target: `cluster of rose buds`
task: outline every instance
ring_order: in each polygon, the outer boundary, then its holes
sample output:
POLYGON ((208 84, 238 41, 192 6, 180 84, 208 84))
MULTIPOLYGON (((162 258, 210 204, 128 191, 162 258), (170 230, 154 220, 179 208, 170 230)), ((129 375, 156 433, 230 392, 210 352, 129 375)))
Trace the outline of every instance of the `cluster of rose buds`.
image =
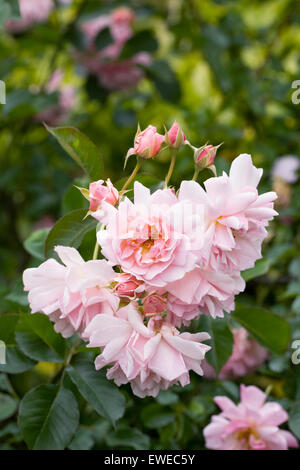
POLYGON ((133 35, 132 25, 135 20, 135 15, 134 11, 126 7, 120 7, 107 14, 98 16, 81 24, 81 30, 86 38, 87 46, 85 52, 76 52, 75 56, 80 63, 92 74, 96 76, 102 87, 111 90, 116 90, 127 89, 135 86, 143 76, 143 72, 139 65, 149 65, 151 62, 151 56, 146 52, 140 52, 129 58, 121 59, 120 56, 125 44, 133 35), (108 28, 112 39, 112 43, 99 50, 96 44, 96 39, 99 33, 106 28, 108 28))
POLYGON ((96 369, 112 364, 106 375, 118 385, 130 382, 133 392, 140 397, 157 395, 160 389, 165 389, 178 382, 183 386, 189 383, 189 370, 203 376, 201 364, 210 347, 202 343, 210 337, 206 332, 193 333, 179 332, 182 325, 189 326, 191 320, 205 314, 213 318, 222 317, 234 309, 234 298, 246 287, 240 271, 253 267, 256 260, 261 257, 261 245, 267 234, 266 228, 270 220, 277 214, 273 209, 274 191, 258 195, 257 187, 262 175, 262 169, 256 169, 249 154, 239 155, 232 163, 229 173, 207 179, 203 187, 195 180, 182 181, 177 192, 168 185, 175 162, 174 157, 183 145, 187 145, 194 150, 196 176, 200 169, 198 165, 213 166, 217 146, 208 145, 197 149, 189 143, 177 122, 162 136, 153 125, 142 131, 138 129, 133 148, 129 150, 127 156, 136 154, 137 166, 119 193, 110 180, 91 182, 89 189, 81 188, 83 195, 90 201, 89 214, 99 221, 97 239, 103 258, 99 261, 96 249, 94 259, 86 262, 73 247, 56 246, 56 251, 63 264, 49 258, 37 268, 26 269, 23 277, 25 288, 29 293, 31 312, 42 312, 55 322, 55 330, 67 337, 77 332, 92 347, 101 347, 101 352, 95 360, 96 369), (136 176, 143 158, 154 158, 164 146, 169 147, 172 159, 163 189, 152 192, 140 182, 134 181, 133 200, 126 189, 136 176))

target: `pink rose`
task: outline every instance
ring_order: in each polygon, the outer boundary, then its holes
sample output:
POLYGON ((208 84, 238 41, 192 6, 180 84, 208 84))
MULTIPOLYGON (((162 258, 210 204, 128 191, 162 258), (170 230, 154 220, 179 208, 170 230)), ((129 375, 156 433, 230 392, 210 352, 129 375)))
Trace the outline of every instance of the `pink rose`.
POLYGON ((58 125, 67 119, 72 108, 75 104, 76 101, 75 90, 73 86, 64 84, 62 83, 64 75, 63 71, 61 69, 57 69, 52 75, 49 81, 46 86, 46 93, 50 94, 58 91, 59 96, 58 103, 45 109, 45 110, 36 115, 34 119, 39 122, 45 122, 51 125, 58 125))
POLYGON ((170 129, 167 133, 167 137, 166 140, 168 144, 175 148, 179 148, 183 145, 186 140, 186 139, 185 135, 181 129, 181 128, 177 122, 175 121, 171 128, 170 129))
POLYGON ((54 7, 54 3, 53 0, 39 0, 37 7, 37 0, 19 0, 19 6, 20 10, 21 18, 20 20, 8 20, 6 23, 6 28, 9 32, 14 33, 19 33, 24 31, 32 26, 36 23, 41 23, 46 21, 51 12, 54 7))
POLYGON ((115 273, 105 260, 84 261, 76 249, 62 246, 57 246, 55 250, 64 264, 64 266, 53 259, 49 259, 36 268, 30 268, 25 270, 23 275, 24 289, 29 292, 28 297, 32 313, 40 312, 46 314, 55 324, 55 331, 59 332, 65 337, 71 337, 76 331, 81 335, 89 323, 96 314, 103 313, 110 314, 118 308, 119 300, 107 287, 113 281, 115 273))
POLYGON ((231 273, 241 271, 253 267, 256 260, 261 257, 261 244, 267 234, 266 227, 277 213, 273 207, 273 202, 277 196, 275 192, 269 192, 259 195, 257 189, 263 170, 255 167, 252 162, 251 156, 247 154, 241 154, 233 161, 228 176, 224 171, 222 176, 209 178, 204 184, 205 190, 197 182, 184 180, 181 184, 178 199, 184 201, 188 201, 196 207, 201 203, 204 210, 204 235, 207 251, 202 262, 207 262, 212 270, 231 273))
POLYGON ((166 138, 158 133, 155 126, 150 125, 142 132, 139 128, 135 138, 134 143, 134 147, 129 150, 127 156, 133 155, 134 154, 140 157, 148 159, 148 158, 152 158, 157 155, 161 148, 161 146, 165 139, 166 138))
POLYGON ((210 424, 205 427, 203 432, 205 439, 207 448, 215 450, 288 450, 289 447, 298 447, 298 443, 295 437, 288 431, 279 429, 279 426, 288 420, 288 413, 278 403, 274 402, 265 403, 267 398, 266 394, 255 386, 246 386, 241 384, 241 401, 237 406, 228 398, 224 396, 217 396, 214 400, 222 411, 219 415, 213 416, 210 424))
POLYGON ((175 194, 169 189, 159 190, 151 194, 149 189, 135 181, 134 188, 134 203, 127 198, 123 199, 117 209, 107 204, 105 206, 109 213, 107 217, 108 222, 105 230, 98 231, 97 238, 103 254, 112 265, 120 265, 123 271, 133 275, 151 286, 162 287, 171 282, 180 279, 195 266, 196 257, 190 249, 190 242, 189 233, 185 233, 184 228, 177 225, 178 220, 183 220, 185 212, 185 204, 179 204, 175 194))
POLYGON ((97 211, 101 205, 103 201, 114 206, 118 202, 119 198, 119 194, 117 189, 113 185, 109 179, 106 180, 106 185, 102 184, 105 182, 103 180, 99 180, 95 182, 90 183, 89 187, 90 207, 90 211, 97 211))
POLYGON ((85 336, 90 340, 89 347, 101 347, 102 351, 95 361, 95 366, 97 370, 102 368, 109 364, 114 366, 107 371, 107 379, 113 379, 118 386, 130 382, 134 394, 140 397, 151 396, 156 396, 161 389, 165 389, 178 382, 183 386, 189 383, 189 370, 194 370, 197 374, 202 375, 201 362, 210 347, 200 342, 209 339, 209 335, 205 333, 190 334, 185 332, 181 334, 171 325, 163 321, 161 317, 153 317, 146 327, 143 321, 143 316, 132 303, 118 310, 115 315, 99 315, 90 323, 85 332, 85 336))

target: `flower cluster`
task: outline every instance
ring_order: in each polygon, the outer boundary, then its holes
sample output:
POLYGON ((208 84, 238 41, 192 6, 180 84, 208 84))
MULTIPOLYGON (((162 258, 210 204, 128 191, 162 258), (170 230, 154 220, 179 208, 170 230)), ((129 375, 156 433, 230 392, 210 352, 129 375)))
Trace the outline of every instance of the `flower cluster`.
POLYGON ((93 347, 100 347, 101 351, 95 363, 97 369, 110 365, 106 375, 118 385, 130 383, 134 393, 140 397, 157 395, 158 391, 178 382, 183 386, 189 383, 189 370, 203 376, 201 363, 210 347, 202 343, 210 337, 204 332, 192 334, 178 331, 182 325, 188 326, 192 320, 204 314, 216 319, 233 310, 235 296, 246 287, 240 271, 253 267, 256 260, 261 257, 261 244, 267 234, 266 227, 276 213, 273 208, 274 191, 258 195, 257 187, 263 172, 254 166, 250 154, 239 155, 232 163, 229 173, 207 179, 202 187, 195 179, 202 166, 213 167, 217 146, 192 147, 179 125, 175 123, 165 135, 159 134, 154 126, 138 131, 132 148, 127 155, 137 155, 137 166, 119 193, 110 180, 91 182, 89 189, 81 188, 83 195, 90 201, 89 214, 100 222, 97 234, 97 241, 104 259, 99 260, 95 249, 95 259, 85 262, 75 248, 57 246, 56 251, 64 265, 51 258, 38 267, 26 270, 23 277, 32 312, 42 312, 55 322, 55 329, 67 337, 76 332, 93 347), (154 158, 164 146, 170 149, 172 161, 163 187, 152 192, 138 181, 134 181, 132 200, 126 190, 135 177, 143 159, 154 158), (168 183, 171 178, 177 152, 184 144, 194 149, 195 173, 193 180, 181 182, 177 192, 168 183))
POLYGON ((128 58, 120 58, 121 54, 126 43, 133 35, 132 25, 135 20, 135 14, 133 10, 127 7, 120 7, 107 14, 103 14, 90 20, 86 21, 81 24, 81 30, 86 39, 87 45, 85 52, 76 52, 76 58, 90 73, 96 76, 101 86, 109 90, 116 90, 127 89, 135 86, 143 76, 143 72, 139 65, 149 65, 151 62, 151 56, 146 52, 139 52, 128 58), (97 46, 97 38, 99 33, 107 29, 109 32, 111 42, 100 50, 97 46))

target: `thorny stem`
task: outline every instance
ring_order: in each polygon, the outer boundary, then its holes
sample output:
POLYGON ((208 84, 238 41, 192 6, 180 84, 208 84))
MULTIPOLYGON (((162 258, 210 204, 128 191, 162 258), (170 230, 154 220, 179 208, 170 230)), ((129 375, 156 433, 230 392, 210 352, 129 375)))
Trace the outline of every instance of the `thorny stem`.
POLYGON ((168 172, 165 179, 165 188, 167 188, 171 177, 174 170, 175 165, 176 157, 177 152, 174 150, 171 157, 171 161, 168 172))
POLYGON ((123 187, 120 192, 120 197, 123 195, 127 188, 134 179, 138 172, 141 166, 141 165, 140 161, 137 161, 136 165, 133 171, 125 183, 123 187))

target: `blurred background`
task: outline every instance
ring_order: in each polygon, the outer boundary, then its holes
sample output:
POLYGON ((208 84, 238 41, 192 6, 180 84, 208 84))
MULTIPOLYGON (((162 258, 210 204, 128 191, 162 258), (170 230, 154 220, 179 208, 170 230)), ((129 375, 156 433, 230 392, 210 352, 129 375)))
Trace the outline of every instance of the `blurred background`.
MULTIPOLYGON (((71 210, 86 207, 86 202, 73 185, 88 186, 83 173, 45 129, 43 123, 53 126, 74 126, 89 136, 99 148, 104 164, 103 178, 117 182, 133 169, 134 158, 123 171, 124 158, 132 142, 139 122, 142 129, 152 123, 161 134, 177 120, 191 143, 198 147, 208 142, 214 145, 222 143, 215 162, 219 173, 228 169, 232 160, 240 153, 250 153, 256 166, 264 168, 260 191, 276 190, 279 196, 275 206, 281 215, 271 225, 269 236, 264 246, 265 261, 259 264, 255 274, 249 272, 247 288, 240 300, 250 305, 263 307, 285 318, 291 325, 293 339, 300 339, 300 185, 299 181, 300 153, 299 128, 300 100, 300 4, 295 0, 244 0, 236 1, 214 0, 134 0, 130 1, 70 0, 0 0, 0 78, 6 86, 6 102, 0 106, 0 198, 1 202, 0 263, 0 313, 25 311, 28 302, 22 290, 21 275, 24 268, 41 262, 40 248, 27 241, 33 230, 42 229, 47 232, 57 219, 71 210)), ((211 396, 224 393, 237 398, 239 380, 205 381, 193 377, 192 384, 184 389, 162 393, 157 400, 137 400, 128 393, 126 413, 118 428, 108 434, 109 424, 87 409, 82 428, 72 448, 201 448, 203 441, 201 429, 215 409, 211 396)), ((268 355, 268 361, 243 378, 243 382, 272 387, 274 396, 288 409, 300 400, 299 366, 292 366, 290 349, 284 355, 268 355)), ((45 363, 12 377, 10 385, 1 379, 0 389, 20 397, 31 387, 56 371, 45 363)), ((146 180, 155 185, 164 178, 169 164, 169 155, 165 151, 154 161, 146 161, 143 167, 146 180)), ((193 176, 194 162, 189 151, 180 151, 172 181, 174 185, 193 176)), ((22 448, 22 440, 14 423, 14 409, 11 414, 11 430, 2 432, 0 411, 0 437, 8 448, 22 448)))

